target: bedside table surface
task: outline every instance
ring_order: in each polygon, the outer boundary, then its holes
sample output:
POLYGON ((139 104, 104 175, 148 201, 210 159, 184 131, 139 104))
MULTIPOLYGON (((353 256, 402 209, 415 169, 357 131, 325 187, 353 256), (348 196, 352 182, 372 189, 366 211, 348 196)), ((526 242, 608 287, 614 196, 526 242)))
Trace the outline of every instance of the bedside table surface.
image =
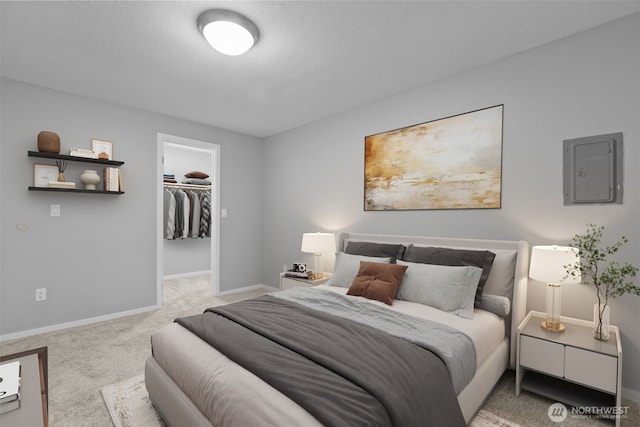
POLYGON ((532 314, 529 320, 521 331, 521 334, 574 347, 582 348, 591 351, 617 357, 618 353, 617 346, 617 335, 612 328, 609 340, 605 341, 596 340, 593 336, 592 326, 571 323, 561 319, 566 327, 565 331, 561 333, 545 331, 540 325, 545 319, 545 315, 532 314))

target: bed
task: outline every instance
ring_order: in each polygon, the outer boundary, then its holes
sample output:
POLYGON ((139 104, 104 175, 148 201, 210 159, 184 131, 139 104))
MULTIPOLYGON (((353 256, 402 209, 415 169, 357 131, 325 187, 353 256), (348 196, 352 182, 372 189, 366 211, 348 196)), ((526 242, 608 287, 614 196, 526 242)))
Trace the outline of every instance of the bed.
MULTIPOLYGON (((332 352, 343 341, 362 335, 366 349, 374 341, 381 346, 366 350, 367 355, 380 354, 380 360, 368 360, 358 381, 367 382, 367 368, 378 374, 385 359, 406 351, 399 341, 407 341, 409 350, 420 347, 420 354, 407 356, 408 359, 434 353, 450 375, 450 384, 437 386, 439 390, 452 388, 456 409, 444 409, 451 414, 459 410, 461 423, 469 423, 506 369, 515 367, 516 328, 525 316, 529 249, 527 242, 352 233, 341 233, 333 276, 327 284, 309 289, 293 289, 214 309, 220 312, 198 314, 168 325, 152 335, 152 355, 145 363, 145 382, 152 404, 169 426, 235 426, 258 425, 301 426, 340 425, 340 420, 362 405, 363 414, 373 411, 362 396, 331 379, 323 390, 323 379, 314 372, 317 354, 323 367, 326 359, 330 369, 359 361, 338 359, 332 352), (381 277, 403 271, 399 286, 391 301, 364 295, 374 288, 369 268, 382 269, 381 277), (474 359, 469 359, 443 343, 452 339, 448 336, 440 341, 436 333, 421 334, 435 337, 435 344, 424 343, 427 339, 415 336, 434 323, 447 334, 452 331, 457 341, 471 343, 474 359), (272 353, 272 347, 261 347, 270 335, 295 337, 293 356, 272 353), (426 274, 439 280, 455 280, 458 291, 434 292, 421 289, 426 274), (320 406, 332 408, 325 416, 299 399, 304 393, 335 399, 321 402, 320 406), (217 319, 226 316, 223 325, 204 326, 204 314, 217 319), (247 354, 258 354, 258 358, 233 353, 233 347, 251 347, 247 354), (312 355, 311 365, 296 366, 306 350, 312 355), (303 324, 307 316, 320 317, 321 326, 303 324), (331 334, 358 327, 351 338, 331 334), (397 331, 395 325, 407 322, 411 332, 397 331), (227 324, 234 326, 228 332, 233 340, 221 338, 227 324), (279 331, 271 330, 290 317, 294 319, 279 331), (289 315, 290 306, 302 309, 302 314, 289 315), (349 318, 355 311, 369 317, 355 319, 349 318), (196 329, 221 328, 207 334, 196 329), (355 278, 367 285, 355 288, 355 278), (313 338, 303 345, 304 334, 313 338), (385 356, 385 347, 396 353, 385 356), (471 295, 467 283, 475 283, 471 295), (463 303, 448 304, 459 297, 463 303), (264 367, 271 356, 273 366, 264 367), (379 320, 380 313, 391 318, 379 320), (263 315, 253 319, 253 312, 263 315), (296 369, 304 373, 297 376, 296 369)), ((388 403, 381 397, 383 411, 387 407, 390 426, 416 424, 402 416, 414 410, 402 410, 404 402, 394 398, 400 392, 394 391, 388 403)), ((423 362, 410 362, 417 366, 415 377, 404 380, 398 387, 416 387, 412 395, 422 395, 423 377, 437 377, 437 369, 423 373, 423 362)), ((450 404, 445 395, 443 403, 431 398, 433 407, 420 416, 428 417, 450 404)), ((404 374, 395 372, 380 381, 393 381, 404 374)), ((394 365, 407 365, 401 357, 394 365)))

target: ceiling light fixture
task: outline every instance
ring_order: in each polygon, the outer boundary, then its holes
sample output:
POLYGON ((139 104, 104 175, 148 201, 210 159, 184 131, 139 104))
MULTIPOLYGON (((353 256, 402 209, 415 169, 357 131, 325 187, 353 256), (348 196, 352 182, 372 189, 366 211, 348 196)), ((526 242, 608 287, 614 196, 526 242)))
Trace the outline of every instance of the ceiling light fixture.
POLYGON ((232 11, 220 9, 204 11, 197 19, 198 28, 208 42, 213 48, 222 53, 227 55, 234 56, 240 55, 248 51, 258 40, 259 32, 255 24, 243 15, 232 11))

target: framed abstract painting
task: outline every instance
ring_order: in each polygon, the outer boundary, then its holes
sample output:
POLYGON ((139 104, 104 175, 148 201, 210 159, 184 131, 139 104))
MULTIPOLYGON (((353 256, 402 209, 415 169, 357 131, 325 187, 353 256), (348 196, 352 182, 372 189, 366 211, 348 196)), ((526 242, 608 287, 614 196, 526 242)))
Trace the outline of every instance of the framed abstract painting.
POLYGON ((446 209, 497 209, 501 207, 503 105, 490 107, 365 137, 364 211, 446 209))

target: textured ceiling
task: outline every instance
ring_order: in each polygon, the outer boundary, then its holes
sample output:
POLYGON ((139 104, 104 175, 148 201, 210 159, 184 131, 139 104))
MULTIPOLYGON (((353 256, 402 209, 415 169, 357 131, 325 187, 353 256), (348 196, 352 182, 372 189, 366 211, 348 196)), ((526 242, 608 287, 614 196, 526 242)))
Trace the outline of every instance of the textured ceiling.
POLYGON ((639 11, 640 1, 473 1, 159 1, 1 2, 1 74, 6 77, 261 137, 268 136, 394 95, 639 11), (210 8, 228 8, 244 14, 254 21, 261 32, 258 44, 244 56, 226 57, 210 48, 195 26, 198 14, 210 8))

